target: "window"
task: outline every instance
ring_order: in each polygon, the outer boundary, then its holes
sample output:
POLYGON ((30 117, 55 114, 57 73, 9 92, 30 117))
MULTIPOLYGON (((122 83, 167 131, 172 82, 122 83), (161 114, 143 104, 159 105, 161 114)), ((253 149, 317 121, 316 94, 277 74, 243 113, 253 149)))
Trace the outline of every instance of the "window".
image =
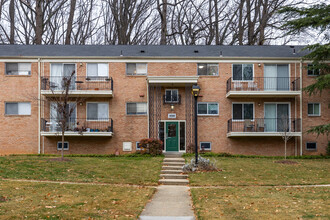
POLYGON ((253 119, 254 108, 254 104, 252 103, 235 103, 237 104, 233 104, 233 120, 238 120, 253 119))
POLYGON ((6 63, 6 75, 31 75, 31 63, 6 63))
POLYGON ((145 63, 127 63, 126 65, 126 69, 127 75, 146 75, 147 73, 147 64, 145 63))
POLYGON ((217 76, 219 75, 218 68, 219 67, 218 64, 208 64, 204 63, 202 64, 198 64, 198 75, 206 75, 217 76))
POLYGON ((218 103, 198 103, 198 107, 197 105, 198 111, 197 109, 198 115, 218 115, 219 113, 219 108, 218 103))
MULTIPOLYGON (((64 142, 64 146, 63 150, 69 150, 69 143, 68 142, 64 142)), ((58 142, 57 145, 57 150, 62 150, 62 142, 58 142)))
POLYGON ((91 79, 92 80, 103 79, 108 78, 108 64, 106 63, 88 63, 87 66, 87 77, 91 79))
POLYGON ((127 115, 146 115, 147 113, 147 103, 127 103, 126 107, 127 115))
POLYGON ((211 142, 200 142, 200 150, 211 150, 211 142))
POLYGON ((132 142, 123 142, 123 151, 132 151, 132 142))
POLYGON ((307 69, 308 67, 307 74, 309 76, 319 76, 320 71, 318 70, 320 69, 314 69, 314 65, 312 64, 308 64, 307 69))
POLYGON ((179 102, 179 98, 178 91, 177 89, 166 89, 165 92, 165 103, 177 103, 179 102))
POLYGON ((8 115, 31 115, 31 103, 29 102, 7 102, 9 103, 5 103, 5 114, 8 115))
POLYGON ((139 146, 140 142, 136 142, 136 150, 141 150, 141 147, 139 146))
POLYGON ((87 120, 98 120, 107 121, 109 117, 109 113, 108 110, 109 106, 108 103, 87 103, 87 120))
POLYGON ((320 116, 320 103, 308 103, 308 116, 320 116))
POLYGON ((244 81, 249 80, 253 80, 253 64, 233 64, 233 80, 242 81, 242 80, 244 81))
POLYGON ((307 142, 306 145, 306 150, 316 150, 317 148, 317 143, 315 142, 307 142))

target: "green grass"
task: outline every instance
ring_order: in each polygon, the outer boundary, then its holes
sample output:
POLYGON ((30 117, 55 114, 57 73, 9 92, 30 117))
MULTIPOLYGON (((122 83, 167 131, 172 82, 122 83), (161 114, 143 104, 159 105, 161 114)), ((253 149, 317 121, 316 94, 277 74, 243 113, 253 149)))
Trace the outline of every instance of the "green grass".
POLYGON ((227 187, 223 189, 211 189, 195 188, 191 189, 193 201, 195 207, 195 211, 199 219, 307 219, 311 218, 320 219, 330 219, 330 214, 329 209, 330 203, 329 201, 330 189, 325 187, 315 188, 302 188, 260 187, 227 187))
MULTIPOLYGON (((226 186, 231 185, 235 186, 238 185, 244 186, 253 185, 296 185, 319 184, 330 184, 330 160, 326 159, 308 160, 293 160, 299 163, 294 165, 275 163, 276 159, 266 158, 243 158, 221 157, 208 158, 217 164, 218 169, 219 168, 223 170, 219 172, 215 172, 193 173, 189 174, 190 185, 197 186, 209 186, 222 185, 226 186)), ((190 161, 189 157, 186 161, 190 161)))
POLYGON ((89 157, 71 157, 69 162, 50 161, 50 157, 26 156, 5 156, 0 158, 0 178, 19 179, 28 179, 43 180, 60 181, 83 182, 96 182, 118 184, 157 185, 163 157, 111 157, 107 158, 89 157))
POLYGON ((103 185, 78 185, 50 183, 32 183, 22 182, 0 181, 0 196, 5 198, 5 201, 0 200, 0 219, 74 219, 136 219, 143 209, 145 205, 151 197, 155 190, 154 188, 135 187, 119 187, 103 185))

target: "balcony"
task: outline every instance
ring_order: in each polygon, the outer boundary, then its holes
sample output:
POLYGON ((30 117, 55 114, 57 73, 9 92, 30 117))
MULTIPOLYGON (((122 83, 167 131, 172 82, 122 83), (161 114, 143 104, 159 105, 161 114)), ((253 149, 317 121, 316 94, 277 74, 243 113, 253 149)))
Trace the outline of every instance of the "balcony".
POLYGON ((282 136, 285 130, 288 135, 295 136, 301 136, 301 118, 289 118, 285 119, 281 118, 256 118, 252 120, 237 120, 229 119, 228 124, 227 137, 269 137, 282 136))
POLYGON ((300 78, 294 77, 255 77, 251 80, 247 80, 241 81, 233 80, 232 77, 227 80, 226 91, 227 92, 226 97, 234 98, 235 97, 274 97, 272 96, 281 97, 292 97, 300 95, 300 78))
MULTIPOLYGON (((113 134, 113 120, 110 118, 106 118, 95 120, 88 120, 85 118, 71 118, 67 123, 67 127, 65 131, 65 136, 100 136, 111 137, 113 134)), ((52 118, 41 118, 41 136, 61 136, 62 132, 60 119, 52 118)))
MULTIPOLYGON (((113 97, 113 79, 108 77, 92 77, 74 76, 70 84, 69 95, 73 97, 113 97)), ((50 77, 41 77, 41 93, 42 95, 54 97, 55 96, 60 96, 65 93, 64 88, 64 84, 68 79, 68 77, 58 76, 52 76, 50 77)))

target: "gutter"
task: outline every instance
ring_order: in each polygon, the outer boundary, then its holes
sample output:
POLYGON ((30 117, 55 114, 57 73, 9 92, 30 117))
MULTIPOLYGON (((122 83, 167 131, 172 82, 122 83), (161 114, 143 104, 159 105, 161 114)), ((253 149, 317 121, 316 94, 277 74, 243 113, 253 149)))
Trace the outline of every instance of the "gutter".
POLYGON ((41 69, 40 58, 38 58, 38 154, 42 153, 41 152, 41 138, 40 134, 41 126, 41 100, 40 102, 41 96, 41 88, 40 86, 41 82, 40 73, 41 69))
POLYGON ((303 74, 302 76, 303 65, 302 67, 303 62, 301 58, 300 63, 300 114, 301 122, 300 126, 301 132, 302 133, 300 137, 300 156, 302 156, 303 142, 303 116, 302 109, 303 111, 302 103, 303 105, 302 89, 303 83, 302 85, 303 77, 302 79, 303 74))

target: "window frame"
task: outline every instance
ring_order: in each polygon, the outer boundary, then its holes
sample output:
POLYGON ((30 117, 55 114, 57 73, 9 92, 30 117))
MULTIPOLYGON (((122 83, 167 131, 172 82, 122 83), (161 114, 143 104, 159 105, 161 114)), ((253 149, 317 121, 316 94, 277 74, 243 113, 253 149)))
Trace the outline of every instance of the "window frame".
POLYGON ((7 76, 24 76, 22 77, 26 76, 24 77, 32 76, 32 62, 6 62, 5 65, 5 70, 4 75, 7 76), (7 74, 7 64, 21 64, 19 63, 30 64, 30 70, 28 75, 16 74, 18 75, 14 74, 14 75, 7 74))
POLYGON ((318 69, 318 73, 316 76, 315 72, 316 70, 315 69, 309 70, 310 65, 311 66, 315 66, 312 64, 307 64, 307 76, 316 77, 320 75, 320 69, 318 69), (309 74, 309 71, 312 71, 313 74, 309 74))
POLYGON ((321 116, 321 103, 313 102, 312 103, 308 103, 307 104, 307 114, 308 116, 317 117, 321 116), (319 105, 319 114, 318 115, 314 114, 314 105, 317 104, 319 105), (311 104, 313 105, 313 114, 309 114, 308 110, 308 106, 311 104))
POLYGON ((237 121, 237 122, 241 121, 248 120, 254 121, 255 119, 255 103, 253 102, 232 102, 232 121, 237 121), (244 106, 242 109, 242 119, 234 119, 234 113, 233 109, 234 111, 233 106, 235 104, 242 104, 242 106, 245 104, 252 104, 253 106, 253 118, 251 119, 244 119, 244 106))
POLYGON ((197 115, 200 116, 219 116, 219 103, 217 102, 198 102, 197 105, 197 115), (217 110, 218 113, 216 114, 207 114, 209 113, 205 114, 200 114, 198 113, 199 107, 198 109, 199 104, 207 104, 207 113, 209 109, 209 104, 217 104, 218 107, 217 110))
POLYGON ((147 76, 148 74, 148 63, 144 62, 138 63, 140 62, 134 62, 136 63, 132 62, 126 62, 125 65, 125 72, 126 76, 147 76), (142 74, 129 74, 128 71, 128 64, 135 64, 135 71, 136 69, 136 65, 139 64, 145 64, 146 66, 146 73, 142 74))
POLYGON ((305 149, 308 151, 317 151, 317 142, 306 142, 305 149), (315 149, 308 149, 307 146, 309 144, 315 144, 315 149))
POLYGON ((136 143, 136 151, 140 151, 141 149, 141 147, 139 145, 140 142, 138 140, 136 143))
MULTIPOLYGON (((91 79, 87 81, 106 81, 104 80, 109 78, 109 63, 103 62, 105 63, 101 62, 90 62, 86 63, 86 79, 89 78, 91 79), (107 68, 107 76, 88 76, 88 65, 90 64, 106 64, 107 68), (95 77, 94 79, 89 77, 95 77), (100 79, 96 79, 99 77, 100 77, 100 79)), ((97 73, 98 75, 98 72, 97 73)))
MULTIPOLYGON (((197 63, 197 76, 215 76, 213 77, 219 76, 219 63, 197 63), (215 75, 207 75, 209 74, 205 75, 200 75, 199 72, 199 65, 201 65, 204 64, 206 65, 206 70, 208 67, 208 65, 213 65, 215 66, 216 64, 217 68, 217 74, 215 75)), ((207 74, 207 69, 206 72, 207 74)))
POLYGON ((21 102, 17 102, 13 101, 15 102, 8 101, 10 102, 5 102, 5 106, 4 104, 5 109, 4 113, 6 113, 3 115, 8 116, 31 116, 32 114, 32 109, 31 102, 24 102, 26 101, 21 102), (8 103, 12 104, 16 104, 18 105, 17 109, 18 107, 18 113, 19 111, 19 103, 29 103, 30 105, 30 114, 7 114, 6 107, 6 106, 8 103))
POLYGON ((165 103, 170 103, 168 104, 173 103, 179 103, 179 90, 177 89, 165 89, 165 101, 164 99, 165 103), (172 101, 174 100, 168 101, 166 101, 166 93, 167 91, 171 91, 171 100, 172 98, 173 94, 172 96, 172 91, 176 90, 177 92, 177 101, 172 101))
MULTIPOLYGON (((64 143, 64 147, 66 143, 67 144, 67 148, 63 148, 64 152, 65 150, 69 150, 69 143, 70 142, 66 141, 64 143)), ((59 144, 62 144, 62 141, 58 141, 57 144, 57 150, 60 151, 63 149, 61 148, 59 148, 59 144)))
POLYGON ((208 141, 202 141, 201 143, 200 141, 199 147, 201 151, 202 149, 202 143, 209 143, 210 144, 210 148, 208 149, 203 149, 207 151, 211 151, 212 149, 212 142, 208 141))
POLYGON ((146 102, 126 102, 126 107, 125 105, 126 109, 126 115, 129 116, 144 116, 148 115, 148 103, 146 102), (146 107, 146 113, 142 114, 128 114, 128 104, 132 104, 133 103, 137 103, 135 104, 140 103, 146 104, 147 109, 146 107))
POLYGON ((95 121, 95 122, 99 121, 104 122, 102 121, 106 122, 109 121, 109 102, 86 102, 86 121, 95 121), (98 120, 100 119, 96 120, 89 120, 88 117, 88 104, 106 104, 108 105, 108 109, 107 113, 108 117, 107 120, 98 120))
POLYGON ((231 73, 232 81, 235 82, 254 82, 255 74, 255 70, 254 63, 232 63, 231 66, 231 73), (252 79, 250 80, 244 80, 243 77, 243 64, 248 64, 252 65, 252 79), (235 65, 241 65, 242 67, 242 80, 234 80, 234 75, 233 77, 234 70, 233 66, 235 65))

